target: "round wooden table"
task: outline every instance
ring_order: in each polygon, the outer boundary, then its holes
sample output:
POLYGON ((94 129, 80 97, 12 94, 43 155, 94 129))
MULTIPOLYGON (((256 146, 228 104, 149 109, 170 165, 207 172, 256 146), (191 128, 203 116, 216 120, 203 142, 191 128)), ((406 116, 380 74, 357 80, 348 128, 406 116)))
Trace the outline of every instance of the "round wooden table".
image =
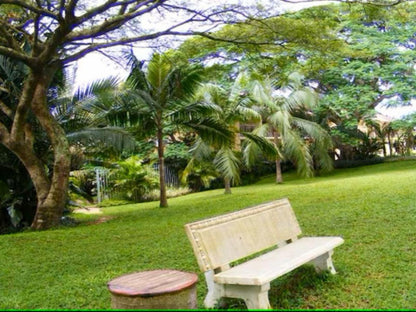
POLYGON ((111 294, 111 305, 112 309, 197 309, 196 284, 198 280, 198 274, 174 270, 152 270, 132 273, 121 276, 106 283, 111 294))

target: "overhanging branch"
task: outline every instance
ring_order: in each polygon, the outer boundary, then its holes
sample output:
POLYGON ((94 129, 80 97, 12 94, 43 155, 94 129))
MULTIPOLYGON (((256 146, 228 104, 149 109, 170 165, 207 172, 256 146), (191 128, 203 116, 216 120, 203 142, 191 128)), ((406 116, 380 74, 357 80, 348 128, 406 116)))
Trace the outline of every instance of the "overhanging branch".
POLYGON ((47 16, 55 20, 58 20, 58 16, 54 14, 50 11, 49 10, 45 10, 39 7, 31 5, 29 1, 13 0, 1 0, 1 4, 8 4, 15 5, 22 8, 26 9, 34 13, 42 15, 47 16))
MULTIPOLYGON (((345 3, 351 3, 368 4, 382 6, 394 6, 403 3, 416 1, 416 0, 331 0, 329 1, 333 1, 345 3)), ((326 2, 329 0, 282 0, 283 2, 296 4, 297 3, 301 3, 320 2, 326 2)))

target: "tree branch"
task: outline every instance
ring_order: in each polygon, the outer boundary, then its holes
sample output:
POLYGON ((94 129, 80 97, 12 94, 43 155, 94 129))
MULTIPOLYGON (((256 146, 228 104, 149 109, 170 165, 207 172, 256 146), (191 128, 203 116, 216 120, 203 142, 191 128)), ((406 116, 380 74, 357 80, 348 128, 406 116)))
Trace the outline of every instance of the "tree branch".
POLYGON ((29 4, 30 3, 29 1, 13 0, 1 0, 1 4, 9 4, 16 5, 16 6, 24 8, 34 13, 47 16, 55 20, 58 20, 58 16, 54 14, 48 10, 45 10, 39 7, 36 7, 29 4))
POLYGON ((28 66, 32 68, 36 62, 36 59, 27 55, 26 56, 23 52, 19 52, 11 48, 0 46, 0 54, 4 55, 22 62, 28 66))
MULTIPOLYGON (((368 4, 382 6, 394 6, 403 3, 416 1, 416 0, 330 0, 345 3, 351 3, 368 4)), ((283 2, 290 3, 301 3, 320 2, 324 2, 328 0, 282 0, 283 2)))
POLYGON ((7 44, 4 44, 11 48, 15 50, 20 50, 20 48, 13 36, 5 29, 10 28, 8 27, 12 28, 14 31, 19 32, 17 29, 13 29, 14 28, 8 24, 7 24, 0 20, 0 25, 1 25, 0 29, 0 33, 1 33, 4 39, 6 39, 7 44))
POLYGON ((19 102, 16 109, 13 121, 11 132, 11 140, 14 142, 20 142, 24 141, 24 137, 26 120, 31 103, 34 97, 35 90, 36 86, 36 80, 34 76, 30 75, 28 79, 27 79, 23 88, 21 98, 20 96, 19 102))
MULTIPOLYGON (((140 16, 148 13, 160 6, 161 1, 151 0, 153 1, 145 1, 145 3, 150 3, 155 2, 155 4, 148 6, 144 9, 120 15, 115 16, 111 18, 107 19, 102 23, 94 27, 84 29, 73 33, 66 36, 65 40, 69 42, 74 41, 89 39, 96 37, 105 33, 108 33, 116 29, 117 29, 131 20, 140 16)), ((85 16, 82 16, 76 19, 75 25, 80 25, 88 20, 85 16)), ((98 13, 94 10, 93 13, 97 13, 97 14, 90 14, 90 18, 98 14, 98 13)), ((98 10, 103 10, 100 6, 98 10)), ((108 6, 106 9, 109 10, 108 6)))
POLYGON ((9 146, 8 144, 9 142, 10 134, 6 126, 1 122, 0 123, 0 142, 4 144, 5 146, 9 146))
POLYGON ((13 110, 8 107, 4 102, 0 100, 0 110, 8 117, 12 120, 13 120, 13 110))

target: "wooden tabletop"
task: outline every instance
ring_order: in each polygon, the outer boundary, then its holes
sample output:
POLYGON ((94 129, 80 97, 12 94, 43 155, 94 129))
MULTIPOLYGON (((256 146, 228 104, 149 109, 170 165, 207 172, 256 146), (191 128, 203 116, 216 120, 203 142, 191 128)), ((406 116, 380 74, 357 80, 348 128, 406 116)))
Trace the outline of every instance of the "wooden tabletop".
POLYGON ((153 270, 151 271, 145 271, 132 273, 124 275, 109 281, 107 285, 110 292, 121 295, 138 296, 151 296, 174 292, 180 291, 193 285, 197 282, 198 278, 197 274, 175 270, 153 270))

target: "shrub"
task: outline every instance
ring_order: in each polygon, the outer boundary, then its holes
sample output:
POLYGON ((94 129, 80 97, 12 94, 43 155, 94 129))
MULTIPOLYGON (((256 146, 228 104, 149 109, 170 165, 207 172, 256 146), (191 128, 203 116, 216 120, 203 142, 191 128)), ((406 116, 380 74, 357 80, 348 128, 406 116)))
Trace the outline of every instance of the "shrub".
POLYGON ((118 168, 111 170, 109 177, 109 186, 112 186, 115 196, 113 197, 139 202, 145 200, 145 195, 151 191, 159 187, 158 173, 149 165, 143 165, 137 156, 133 156, 123 161, 119 161, 117 164, 118 168))

